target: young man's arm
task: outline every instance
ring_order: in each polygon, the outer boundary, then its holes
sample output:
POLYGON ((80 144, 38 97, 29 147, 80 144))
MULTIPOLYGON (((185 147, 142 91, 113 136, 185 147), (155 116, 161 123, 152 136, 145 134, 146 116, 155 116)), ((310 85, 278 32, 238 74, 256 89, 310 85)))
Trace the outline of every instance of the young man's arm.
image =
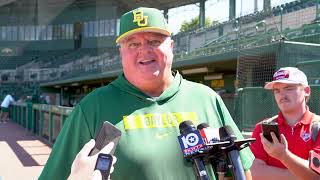
POLYGON ((287 153, 285 153, 283 159, 282 157, 281 161, 294 175, 298 177, 302 180, 303 179, 317 180, 320 179, 320 175, 315 172, 311 169, 309 167, 309 161, 301 158, 292 153, 288 150, 287 149, 287 153))
POLYGON ((303 159, 297 156, 288 150, 288 147, 287 142, 285 137, 282 133, 281 136, 281 142, 279 142, 274 133, 271 133, 272 139, 273 139, 273 143, 269 142, 268 140, 264 138, 262 134, 260 135, 262 142, 264 148, 269 155, 275 158, 280 160, 288 169, 291 173, 299 179, 303 180, 304 179, 309 179, 311 180, 320 178, 320 175, 319 175, 309 168, 309 164, 308 160, 303 159))
POLYGON ((245 172, 246 180, 252 180, 252 175, 250 170, 246 170, 245 172))
POLYGON ((271 166, 267 165, 265 161, 261 160, 256 158, 253 163, 252 167, 251 168, 252 179, 255 180, 270 180, 270 176, 272 175, 272 179, 291 180, 297 179, 296 178, 288 169, 284 169, 273 166, 271 166))

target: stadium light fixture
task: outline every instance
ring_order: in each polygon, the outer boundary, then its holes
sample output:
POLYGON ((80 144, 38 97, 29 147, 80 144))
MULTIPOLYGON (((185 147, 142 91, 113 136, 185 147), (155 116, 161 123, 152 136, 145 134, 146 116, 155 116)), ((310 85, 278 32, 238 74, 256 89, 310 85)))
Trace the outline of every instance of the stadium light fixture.
POLYGON ((203 73, 207 73, 208 72, 208 68, 206 67, 202 67, 200 68, 186 69, 182 70, 182 73, 185 74, 192 74, 203 73))
POLYGON ((74 83, 72 83, 71 86, 79 86, 81 84, 77 82, 74 83))
POLYGON ((223 79, 223 73, 217 73, 213 74, 204 76, 204 80, 212 80, 223 79))

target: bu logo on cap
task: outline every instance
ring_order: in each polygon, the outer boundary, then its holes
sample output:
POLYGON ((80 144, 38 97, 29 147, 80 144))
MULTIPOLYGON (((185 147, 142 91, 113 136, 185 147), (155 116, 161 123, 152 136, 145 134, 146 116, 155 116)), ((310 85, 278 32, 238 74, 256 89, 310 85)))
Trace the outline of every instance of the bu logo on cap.
POLYGON ((134 10, 133 13, 134 17, 133 22, 137 22, 137 25, 140 26, 147 26, 148 22, 148 16, 143 16, 143 11, 138 9, 136 10, 134 10))
POLYGON ((277 74, 274 74, 273 80, 275 80, 288 79, 289 77, 289 71, 285 70, 281 70, 277 72, 275 73, 277 74))

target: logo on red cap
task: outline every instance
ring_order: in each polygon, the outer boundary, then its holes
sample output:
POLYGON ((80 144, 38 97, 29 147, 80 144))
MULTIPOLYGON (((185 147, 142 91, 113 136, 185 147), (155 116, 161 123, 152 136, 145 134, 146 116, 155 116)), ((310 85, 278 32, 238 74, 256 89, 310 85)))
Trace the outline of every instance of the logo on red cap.
POLYGON ((287 70, 281 70, 277 72, 276 73, 273 77, 273 81, 278 80, 284 79, 288 79, 289 77, 289 71, 287 70))

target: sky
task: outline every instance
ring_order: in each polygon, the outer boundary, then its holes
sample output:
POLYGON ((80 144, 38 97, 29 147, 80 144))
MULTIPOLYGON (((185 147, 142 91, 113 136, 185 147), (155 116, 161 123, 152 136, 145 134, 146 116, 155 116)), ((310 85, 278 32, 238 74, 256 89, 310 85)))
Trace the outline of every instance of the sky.
MULTIPOLYGON (((192 4, 194 5, 189 5, 177 8, 171 9, 168 12, 169 19, 168 24, 169 22, 169 27, 173 33, 173 34, 177 34, 179 32, 181 25, 183 21, 189 21, 193 18, 199 15, 199 4, 192 4)), ((228 20, 229 12, 229 0, 207 0, 205 5, 206 7, 206 17, 210 17, 211 20, 217 20, 223 22, 228 20)), ((254 0, 236 0, 236 16, 244 15, 249 14, 254 12, 254 0)), ((295 1, 293 0, 271 0, 271 7, 283 4, 288 2, 295 1)), ((258 0, 258 9, 259 11, 263 9, 263 0, 258 0)))

